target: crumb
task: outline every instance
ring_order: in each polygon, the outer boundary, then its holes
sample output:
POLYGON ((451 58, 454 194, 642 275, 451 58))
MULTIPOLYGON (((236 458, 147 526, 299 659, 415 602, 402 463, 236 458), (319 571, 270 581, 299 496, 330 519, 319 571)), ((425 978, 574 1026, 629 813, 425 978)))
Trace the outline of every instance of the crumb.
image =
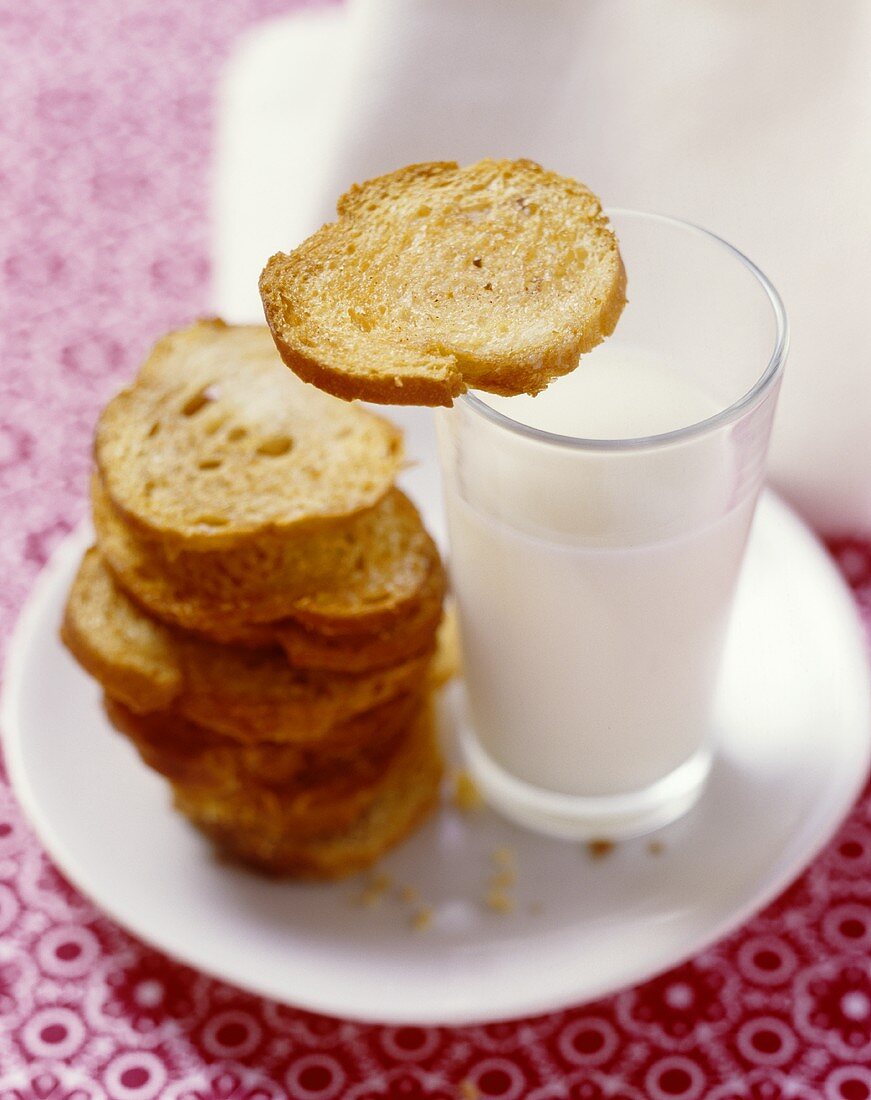
POLYGON ((468 1078, 460 1082, 459 1089, 460 1100, 480 1100, 481 1094, 476 1085, 468 1078))
POLYGON ((460 672, 459 636, 456 612, 450 601, 446 606, 442 620, 437 632, 436 649, 429 671, 429 681, 432 689, 438 689, 447 683, 460 672))
POLYGON ((606 839, 594 839, 587 842, 586 849, 589 857, 594 860, 600 860, 605 858, 612 854, 616 846, 614 841, 606 839))
POLYGON ((391 884, 390 876, 383 872, 372 874, 363 889, 356 897, 356 903, 364 907, 371 907, 379 903, 391 884))
POLYGON ((543 910, 543 906, 541 902, 535 901, 530 903, 529 908, 529 912, 534 915, 542 914, 543 910))
POLYGON ((648 853, 652 855, 660 855, 665 851, 665 847, 661 841, 653 840, 648 843, 647 848, 648 853))
POLYGON ((374 873, 370 878, 369 883, 369 888, 381 892, 385 892, 390 888, 392 881, 389 875, 385 872, 374 873))
POLYGON ((515 884, 517 879, 515 851, 509 847, 505 846, 493 850, 491 854, 491 860, 497 869, 489 875, 485 903, 486 907, 496 912, 508 913, 514 910, 516 904, 514 898, 507 891, 515 884))
POLYGON ((422 906, 415 911, 411 918, 410 922, 411 928, 415 931, 424 931, 430 927, 433 919, 433 909, 429 906, 422 906))
POLYGON ((411 904, 418 902, 420 899, 419 891, 414 887, 410 885, 405 885, 398 889, 398 895, 401 901, 411 904))
POLYGON ((454 781, 453 802, 457 809, 464 813, 469 813, 480 809, 483 804, 483 799, 472 778, 467 771, 460 771, 456 776, 454 781))
POLYGON ((495 912, 504 913, 509 913, 513 911, 515 907, 515 900, 501 890, 495 889, 490 889, 487 894, 485 901, 486 907, 495 912))

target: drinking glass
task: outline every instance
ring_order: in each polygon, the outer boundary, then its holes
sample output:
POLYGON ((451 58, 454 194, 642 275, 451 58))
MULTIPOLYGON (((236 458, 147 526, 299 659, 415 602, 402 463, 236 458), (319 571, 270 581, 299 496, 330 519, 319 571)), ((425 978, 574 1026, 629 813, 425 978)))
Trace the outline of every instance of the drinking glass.
POLYGON ((740 252, 710 232, 669 217, 629 211, 610 212, 627 271, 629 301, 613 335, 538 398, 501 398, 481 392, 467 394, 437 416, 454 588, 459 615, 464 673, 459 731, 469 767, 487 799, 505 814, 534 829, 563 837, 621 837, 649 832, 688 811, 702 791, 715 749, 712 710, 733 596, 760 487, 787 344, 787 323, 780 297, 761 271, 740 252), (573 427, 592 424, 583 438, 573 427))

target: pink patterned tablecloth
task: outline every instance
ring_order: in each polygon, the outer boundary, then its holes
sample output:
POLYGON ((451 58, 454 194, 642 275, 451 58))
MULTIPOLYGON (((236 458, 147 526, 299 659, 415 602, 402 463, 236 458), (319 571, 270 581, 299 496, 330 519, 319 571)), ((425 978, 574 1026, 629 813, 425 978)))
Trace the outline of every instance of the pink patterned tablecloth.
MULTIPOLYGON (((0 1097, 152 1098, 358 1097, 641 1098, 688 1100, 725 1097, 871 1099, 871 799, 867 794, 824 855, 775 904, 727 941, 653 982, 596 1004, 520 1023, 461 1029, 368 1027, 317 1017, 245 994, 166 960, 102 917, 63 880, 35 842, 0 774, 0 1097)), ((208 305, 207 191, 213 95, 221 63, 240 29, 289 5, 275 0, 0 0, 0 623, 3 647, 30 585, 57 542, 84 515, 90 439, 97 409, 134 369, 156 335, 201 313, 208 305)), ((871 546, 843 541, 833 550, 871 621, 871 546)))

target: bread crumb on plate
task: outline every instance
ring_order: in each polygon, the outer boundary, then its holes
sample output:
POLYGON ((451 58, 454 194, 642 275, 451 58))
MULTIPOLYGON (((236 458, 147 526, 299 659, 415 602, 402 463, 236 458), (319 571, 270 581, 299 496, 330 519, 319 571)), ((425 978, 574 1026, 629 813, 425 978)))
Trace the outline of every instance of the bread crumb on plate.
POLYGON ((384 872, 376 872, 370 876, 361 892, 355 896, 356 903, 364 907, 372 907, 381 901, 391 886, 390 876, 384 872))
POLYGON ((491 857, 493 863, 499 868, 514 868, 516 865, 516 854, 513 848, 507 846, 503 846, 493 850, 491 857))
POLYGON ((463 770, 458 772, 454 778, 453 796, 452 800, 455 807, 463 813, 472 813, 483 807, 483 799, 474 781, 469 773, 463 770))
POLYGON ((421 932, 427 930, 431 925, 435 914, 431 906, 422 906, 413 913, 410 920, 411 929, 417 932, 421 932))
POLYGON ((494 912, 505 914, 513 912, 516 906, 514 899, 503 890, 497 889, 492 889, 487 892, 485 900, 486 907, 494 912))

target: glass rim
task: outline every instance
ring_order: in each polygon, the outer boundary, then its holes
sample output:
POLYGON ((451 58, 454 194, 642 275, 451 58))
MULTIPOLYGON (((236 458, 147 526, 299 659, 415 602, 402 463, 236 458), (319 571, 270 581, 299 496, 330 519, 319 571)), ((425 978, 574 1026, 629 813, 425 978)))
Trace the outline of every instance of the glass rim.
POLYGON ((759 267, 738 249, 720 236, 696 224, 668 215, 625 208, 607 208, 608 216, 629 217, 657 222, 691 232, 726 250, 745 267, 768 298, 775 321, 775 341, 767 365, 750 389, 729 405, 706 418, 667 432, 643 436, 611 439, 603 438, 587 438, 556 433, 525 424, 495 409, 472 391, 458 397, 459 402, 498 426, 536 441, 570 449, 601 451, 627 451, 647 449, 693 439, 735 421, 762 401, 782 372, 789 345, 789 326, 784 304, 775 287, 759 267))

